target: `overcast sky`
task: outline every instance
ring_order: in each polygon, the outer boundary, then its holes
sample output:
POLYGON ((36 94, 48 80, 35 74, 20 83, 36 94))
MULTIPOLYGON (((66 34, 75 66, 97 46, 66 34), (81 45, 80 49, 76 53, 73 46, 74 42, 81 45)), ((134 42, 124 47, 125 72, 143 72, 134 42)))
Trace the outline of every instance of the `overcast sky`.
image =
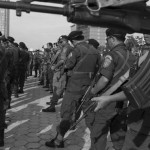
MULTIPOLYGON (((36 13, 32 12, 29 14, 28 14, 24 12, 22 13, 22 17, 17 17, 16 15, 16 11, 12 10, 10 12, 10 36, 13 36, 18 43, 22 41, 25 42, 28 48, 39 49, 43 48, 42 47, 42 45, 46 45, 46 43, 51 42, 53 43, 56 42, 59 37, 59 36, 67 34, 66 35, 70 34, 71 28, 69 27, 73 24, 67 22, 66 17, 60 15, 56 15, 40 13, 36 13)), ((13 1, 17 1, 15 0, 10 0, 13 1)))
POLYGON ((72 24, 67 22, 67 21, 66 17, 59 15, 46 14, 42 13, 38 13, 30 12, 30 14, 23 12, 21 17, 17 17, 16 15, 16 11, 12 10, 10 12, 10 36, 13 36, 18 43, 22 41, 25 42, 29 49, 30 48, 37 49, 41 49, 42 45, 45 45, 46 47, 46 43, 51 42, 53 43, 56 42, 60 35, 67 35, 70 33, 71 29, 72 28, 70 28, 72 24))

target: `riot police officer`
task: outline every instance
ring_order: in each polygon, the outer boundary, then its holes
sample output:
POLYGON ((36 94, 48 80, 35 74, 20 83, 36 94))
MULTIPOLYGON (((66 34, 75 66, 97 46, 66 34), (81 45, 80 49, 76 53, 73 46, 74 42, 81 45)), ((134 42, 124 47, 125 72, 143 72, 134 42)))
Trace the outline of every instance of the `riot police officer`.
POLYGON ((1 45, 1 41, 0 44, 0 147, 3 147, 4 145, 4 136, 5 120, 5 115, 4 106, 4 102, 7 98, 7 92, 5 82, 6 74, 8 70, 8 69, 12 64, 11 59, 9 59, 13 57, 12 56, 9 50, 8 52, 8 49, 6 49, 1 45))

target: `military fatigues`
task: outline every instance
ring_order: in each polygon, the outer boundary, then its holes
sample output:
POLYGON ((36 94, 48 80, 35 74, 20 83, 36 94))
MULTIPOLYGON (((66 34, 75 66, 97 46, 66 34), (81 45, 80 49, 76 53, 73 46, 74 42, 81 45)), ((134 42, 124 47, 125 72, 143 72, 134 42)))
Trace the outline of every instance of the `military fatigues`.
POLYGON ((54 74, 53 81, 54 90, 52 99, 51 100, 51 105, 55 106, 57 104, 58 100, 62 95, 65 89, 66 85, 66 73, 62 71, 64 68, 64 64, 66 61, 68 56, 72 49, 72 47, 68 44, 66 44, 62 49, 62 50, 59 56, 58 57, 57 63, 59 63, 61 61, 62 63, 54 74))
MULTIPOLYGON (((132 150, 130 149, 137 150, 150 150, 150 116, 150 101, 147 103, 145 108, 138 109, 133 106, 129 103, 128 112, 128 122, 127 120, 128 125, 128 129, 125 140, 124 145, 122 150, 132 150)), ((132 72, 131 75, 133 75, 132 72)), ((130 97, 129 100, 130 102, 130 97)), ((134 73, 136 73, 135 71, 134 73)), ((131 70, 130 71, 131 73, 131 70)))
POLYGON ((7 98, 6 86, 5 85, 5 80, 8 69, 11 64, 10 58, 12 58, 10 52, 5 50, 1 45, 0 43, 0 146, 3 146, 4 137, 4 133, 5 119, 4 103, 4 102, 7 98))
POLYGON ((19 49, 12 44, 12 45, 8 47, 8 52, 9 50, 12 56, 12 60, 11 58, 12 62, 12 66, 9 70, 8 77, 7 88, 8 92, 9 106, 10 104, 12 92, 12 87, 14 87, 14 93, 17 98, 18 96, 18 69, 19 53, 19 49))
POLYGON ((49 84, 49 88, 50 92, 53 92, 53 79, 54 73, 52 69, 51 70, 51 66, 55 61, 54 62, 55 54, 53 53, 53 49, 55 48, 51 49, 51 61, 48 68, 48 76, 49 84))
MULTIPOLYGON (((126 113, 118 111, 115 110, 121 110, 123 107, 123 103, 118 102, 120 103, 112 103, 105 109, 99 110, 98 112, 94 113, 90 113, 90 115, 86 118, 86 122, 91 132, 91 150, 99 150, 99 147, 101 150, 105 150, 107 141, 107 137, 109 130, 110 132, 110 136, 114 146, 115 150, 121 150, 123 145, 126 131, 126 122, 125 124, 126 118, 126 113)), ((129 58, 126 64, 123 69, 119 72, 120 69, 123 65, 127 57, 127 52, 126 48, 124 44, 119 44, 110 51, 105 57, 103 65, 100 72, 102 76, 106 77, 109 81, 109 83, 108 88, 111 84, 112 85, 118 81, 121 76, 125 74, 125 73, 133 62, 132 63, 133 59, 129 54, 129 58), (119 54, 117 52, 118 50, 119 54)), ((121 91, 120 87, 116 92, 121 91)))
MULTIPOLYGON (((65 75, 61 75, 61 69, 63 64, 62 63, 60 67, 59 65, 59 67, 55 69, 53 77, 53 96, 51 100, 51 106, 53 107, 57 104, 58 100, 62 95, 64 90, 66 81, 66 77, 65 75)), ((55 66, 56 65, 61 61, 64 61, 65 59, 65 53, 63 52, 63 48, 59 53, 58 57, 57 58, 55 66)))
POLYGON ((44 86, 48 88, 49 87, 49 83, 48 72, 49 67, 51 58, 51 56, 50 52, 45 52, 45 54, 43 60, 44 58, 43 62, 44 60, 43 65, 43 70, 44 82, 44 86))
POLYGON ((33 55, 31 51, 29 52, 27 53, 29 53, 29 57, 28 70, 28 76, 32 76, 33 64, 33 55))
POLYGON ((39 70, 39 74, 40 74, 40 70, 41 60, 41 55, 36 53, 35 55, 34 53, 34 68, 35 72, 35 76, 36 78, 38 74, 38 70, 39 70))
POLYGON ((72 74, 69 79, 67 85, 61 108, 61 116, 62 120, 59 126, 59 131, 62 136, 67 132, 71 124, 73 115, 75 112, 79 103, 87 88, 90 84, 93 76, 96 69, 96 67, 99 62, 99 57, 96 49, 95 49, 91 47, 86 43, 84 42, 80 42, 82 43, 77 44, 72 52, 70 53, 69 58, 66 63, 66 64, 65 68, 69 69, 73 69, 72 74))
POLYGON ((19 76, 18 80, 19 84, 19 89, 20 87, 19 92, 22 93, 23 91, 23 89, 25 81, 25 77, 27 69, 27 67, 29 62, 30 56, 29 58, 29 53, 27 51, 20 49, 20 53, 19 51, 20 55, 19 60, 19 72, 18 76, 19 76))

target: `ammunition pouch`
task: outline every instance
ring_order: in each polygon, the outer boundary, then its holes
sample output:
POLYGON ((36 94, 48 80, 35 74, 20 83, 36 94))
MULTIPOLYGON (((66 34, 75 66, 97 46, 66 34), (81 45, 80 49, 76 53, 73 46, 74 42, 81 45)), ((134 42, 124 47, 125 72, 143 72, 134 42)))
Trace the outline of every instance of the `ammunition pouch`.
POLYGON ((143 63, 140 68, 134 76, 123 86, 123 90, 125 93, 127 97, 130 102, 131 106, 135 108, 143 108, 148 107, 148 104, 150 104, 150 51, 146 59, 143 63))

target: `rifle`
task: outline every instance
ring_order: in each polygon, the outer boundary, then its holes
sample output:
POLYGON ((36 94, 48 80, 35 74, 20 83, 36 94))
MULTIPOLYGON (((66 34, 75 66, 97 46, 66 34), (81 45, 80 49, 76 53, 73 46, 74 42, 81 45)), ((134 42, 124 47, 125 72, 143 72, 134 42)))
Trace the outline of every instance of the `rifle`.
MULTIPOLYGON (((102 92, 101 96, 108 96, 110 95, 120 87, 129 77, 130 69, 125 73, 125 74, 121 76, 117 82, 103 93, 102 92)), ((92 110, 97 104, 96 102, 92 102, 85 110, 84 113, 81 118, 72 125, 69 130, 70 130, 76 126, 78 124, 87 116, 87 112, 90 110, 92 110)), ((145 70, 150 66, 148 66, 150 63, 149 64, 150 60, 149 62, 150 53, 148 52, 146 53, 142 56, 139 58, 139 64, 138 62, 139 67, 144 61, 146 62, 142 65, 146 67, 144 69, 142 66, 141 70, 145 69, 145 70)), ((128 82, 125 84, 127 85, 125 85, 123 90, 126 92, 127 90, 125 89, 130 88, 130 84, 131 86, 135 81, 130 82, 132 83, 128 82)), ((134 101, 134 103, 131 99, 131 103, 132 101, 134 104, 135 105, 139 107, 140 105, 141 107, 141 104, 138 106, 138 104, 135 100, 135 98, 133 98, 134 97, 130 92, 130 94, 128 94, 129 92, 126 94, 128 95, 126 96, 131 98, 131 94, 132 95, 132 98, 133 99, 134 99, 134 101)), ((138 74, 135 75, 134 80, 138 81, 140 81, 136 79, 139 79, 139 76, 141 77, 141 73, 143 77, 143 75, 145 76, 149 79, 146 75, 145 73, 144 75, 145 71, 144 73, 142 72, 141 71, 140 75, 138 74)), ((137 95, 141 94, 138 98, 141 98, 141 95, 142 95, 142 99, 145 96, 142 92, 142 94, 139 92, 137 95)), ((146 84, 144 83, 148 80, 144 80, 146 81, 142 84, 146 84)), ((148 95, 147 93, 146 97, 148 95)), ((132 92, 134 91, 133 89, 132 92)), ((144 99, 143 101, 145 102, 144 99)))
MULTIPOLYGON (((110 95, 115 91, 128 79, 129 75, 129 70, 122 76, 121 76, 117 82, 102 94, 100 95, 103 96, 109 96, 110 95)), ((88 114, 87 113, 88 111, 93 109, 98 104, 96 102, 92 102, 84 111, 84 113, 81 118, 76 121, 70 128, 69 130, 71 130, 73 128, 83 120, 88 114)))
POLYGON ((81 103, 76 111, 76 113, 79 112, 85 102, 86 102, 90 99, 89 94, 91 93, 91 89, 92 89, 96 81, 97 76, 99 75, 98 72, 97 70, 97 72, 89 87, 87 89, 81 100, 81 103))
POLYGON ((139 32, 140 33, 149 33, 150 29, 150 17, 149 19, 150 13, 150 7, 146 5, 147 0, 36 0, 36 1, 41 2, 48 3, 46 2, 53 3, 62 4, 62 7, 57 7, 45 5, 40 5, 32 4, 31 2, 35 1, 35 0, 21 0, 16 2, 6 1, 0 1, 0 8, 13 9, 17 10, 16 11, 16 16, 21 16, 22 11, 25 11, 26 13, 30 13, 30 11, 37 12, 55 14, 62 15, 67 17, 67 21, 72 23, 86 25, 103 27, 112 28, 117 28, 125 30, 129 33, 139 32))

